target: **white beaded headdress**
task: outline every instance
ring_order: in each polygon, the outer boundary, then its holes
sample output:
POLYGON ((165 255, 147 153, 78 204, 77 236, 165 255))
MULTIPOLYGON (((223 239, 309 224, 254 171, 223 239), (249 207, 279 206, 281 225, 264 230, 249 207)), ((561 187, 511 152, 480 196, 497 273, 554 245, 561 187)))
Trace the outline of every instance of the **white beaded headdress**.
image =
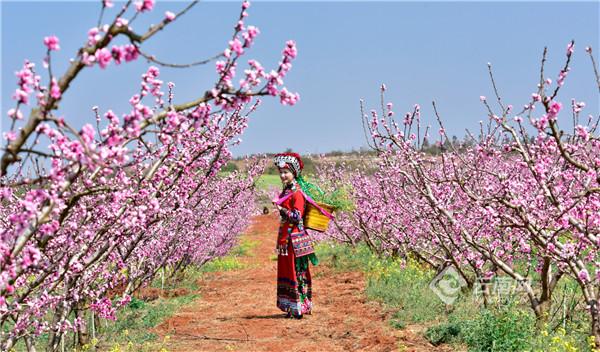
POLYGON ((288 154, 279 154, 274 157, 273 161, 278 168, 282 168, 289 167, 296 177, 299 175, 302 168, 301 162, 298 157, 288 154))

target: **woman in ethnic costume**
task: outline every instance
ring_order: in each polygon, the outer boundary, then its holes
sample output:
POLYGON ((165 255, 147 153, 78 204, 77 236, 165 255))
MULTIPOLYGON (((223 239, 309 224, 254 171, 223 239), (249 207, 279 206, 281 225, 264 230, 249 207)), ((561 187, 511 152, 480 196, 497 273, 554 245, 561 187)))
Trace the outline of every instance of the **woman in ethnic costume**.
POLYGON ((311 276, 309 268, 309 261, 314 265, 318 264, 317 256, 313 253, 297 256, 292 245, 291 235, 302 235, 306 231, 303 225, 303 218, 305 210, 305 198, 298 182, 303 167, 303 163, 299 155, 295 153, 282 153, 275 156, 274 161, 279 170, 283 187, 277 207, 280 214, 280 223, 276 248, 278 253, 277 288, 277 307, 287 313, 286 317, 302 318, 304 314, 311 314, 312 308, 312 293, 311 276))

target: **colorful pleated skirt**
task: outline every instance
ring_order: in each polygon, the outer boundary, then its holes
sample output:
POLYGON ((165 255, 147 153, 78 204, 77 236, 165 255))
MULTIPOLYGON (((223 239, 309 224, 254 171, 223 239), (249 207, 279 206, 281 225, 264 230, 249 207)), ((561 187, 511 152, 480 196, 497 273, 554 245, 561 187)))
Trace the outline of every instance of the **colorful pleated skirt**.
POLYGON ((312 286, 309 262, 314 265, 318 265, 318 260, 315 254, 310 254, 302 257, 296 258, 293 251, 291 240, 288 244, 288 255, 278 255, 277 276, 277 307, 285 312, 290 312, 294 315, 310 314, 313 308, 312 297, 312 286))

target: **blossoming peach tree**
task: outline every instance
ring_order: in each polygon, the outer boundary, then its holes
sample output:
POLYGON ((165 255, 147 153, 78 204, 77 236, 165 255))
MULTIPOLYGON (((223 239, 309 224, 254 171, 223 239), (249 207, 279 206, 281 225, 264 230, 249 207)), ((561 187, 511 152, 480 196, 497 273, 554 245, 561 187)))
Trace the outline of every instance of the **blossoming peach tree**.
POLYGON ((297 53, 294 41, 287 41, 278 68, 267 72, 257 60, 249 60, 242 76, 236 83, 236 70, 259 33, 258 28, 245 24, 250 3, 244 0, 232 37, 224 51, 207 60, 184 65, 166 63, 143 51, 143 44, 195 6, 196 0, 177 13, 167 11, 162 20, 144 32, 136 32, 132 26, 137 17, 153 10, 154 0, 127 1, 107 23, 104 18, 114 6, 111 0, 103 0, 97 26, 88 30, 87 39, 61 77, 52 70, 52 53, 61 49, 59 39, 52 35, 43 39, 47 54, 42 61, 49 77, 43 79, 32 61, 27 60, 17 74, 18 86, 14 94, 15 106, 8 111, 10 129, 4 133, 5 144, 0 163, 0 326, 0 346, 5 351, 21 341, 32 351, 35 347, 35 338, 44 332, 49 335, 47 350, 57 350, 66 332, 77 332, 79 343, 86 343, 86 312, 92 311, 99 317, 115 320, 115 310, 127 303, 133 291, 150 282, 160 270, 178 271, 191 264, 201 265, 212 258, 223 255, 235 244, 237 235, 247 225, 252 212, 254 179, 264 165, 257 161, 244 173, 218 174, 221 167, 231 159, 230 147, 239 143, 250 114, 259 106, 259 96, 277 96, 282 104, 294 105, 300 96, 285 89, 283 81, 297 53), (141 77, 139 92, 128 99, 132 109, 121 115, 93 107, 92 121, 77 130, 65 118, 58 116, 60 102, 67 98, 81 70, 105 69, 142 58, 153 63, 141 77), (211 63, 216 65, 216 82, 193 101, 175 103, 175 85, 171 82, 164 86, 158 66, 187 67, 211 63), (127 44, 116 45, 117 38, 123 38, 127 44))
MULTIPOLYGON (((572 41, 567 47, 565 62, 554 84, 544 71, 547 54, 544 49, 539 82, 528 103, 519 111, 505 103, 498 92, 490 64, 489 71, 495 94, 496 110, 483 95, 481 100, 488 112, 489 122, 481 123, 479 136, 469 133, 468 143, 455 143, 448 138, 434 101, 433 108, 440 126, 439 154, 424 153, 423 143, 429 136, 429 128, 421 129, 420 106, 416 106, 399 121, 395 117, 392 103, 386 104, 382 87, 381 113, 373 109, 369 114, 362 108, 363 121, 370 145, 378 152, 373 175, 361 171, 337 172, 345 178, 339 182, 352 185, 352 195, 356 206, 354 211, 338 215, 328 235, 336 239, 352 243, 364 241, 377 252, 401 256, 411 255, 439 270, 452 264, 470 288, 481 286, 497 275, 507 276, 518 282, 541 327, 548 320, 554 291, 560 279, 568 276, 579 285, 583 308, 588 312, 591 333, 594 337, 596 346, 600 347, 600 259, 600 139, 598 135, 599 116, 583 116, 585 103, 571 99, 568 110, 558 98, 569 71, 575 45, 572 41), (570 121, 573 127, 561 129, 558 116, 570 121)), ((591 47, 586 47, 591 60, 596 83, 600 92, 600 80, 591 47)), ((483 287, 484 303, 489 292, 483 287)))

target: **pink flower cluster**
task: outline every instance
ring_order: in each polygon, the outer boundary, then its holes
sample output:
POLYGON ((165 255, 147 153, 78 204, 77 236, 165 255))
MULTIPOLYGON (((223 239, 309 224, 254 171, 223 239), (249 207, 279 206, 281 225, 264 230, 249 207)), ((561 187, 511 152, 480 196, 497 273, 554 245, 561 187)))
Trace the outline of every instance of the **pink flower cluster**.
POLYGON ((276 86, 283 84, 283 79, 291 68, 292 66, 291 61, 296 58, 297 54, 296 43, 291 40, 286 43, 286 47, 283 51, 283 58, 279 65, 278 71, 272 71, 267 77, 267 91, 272 95, 279 95, 282 103, 288 105, 294 105, 300 98, 298 93, 289 93, 286 88, 279 90, 276 86))
POLYGON ((110 50, 107 48, 101 48, 91 55, 86 52, 83 53, 82 58, 83 63, 88 66, 92 66, 97 62, 101 69, 105 69, 113 59, 117 65, 122 63, 123 61, 128 62, 136 60, 139 56, 139 52, 136 46, 132 44, 130 44, 119 46, 115 45, 110 50))
MULTIPOLYGON (((244 30, 243 21, 230 48, 234 54, 225 61, 217 62, 218 82, 199 98, 204 101, 186 109, 174 104, 173 83, 169 82, 169 105, 163 103, 163 85, 158 68, 151 66, 141 76, 141 90, 129 99, 128 111, 120 114, 94 106, 92 121, 76 128, 58 112, 58 104, 46 104, 46 99, 64 99, 73 79, 66 76, 50 78, 46 87, 40 85, 40 77, 35 75, 33 63, 27 62, 17 74, 19 85, 14 97, 18 105, 8 112, 16 127, 4 133, 11 147, 23 136, 24 144, 15 147, 14 174, 6 178, 0 188, 0 218, 7 220, 0 223, 0 312, 4 334, 0 334, 0 349, 10 349, 24 337, 50 333, 50 344, 56 344, 66 332, 85 328, 86 319, 74 318, 75 312, 88 307, 101 319, 115 319, 117 310, 128 303, 133 292, 152 281, 159 272, 183 270, 190 265, 200 266, 212 259, 225 255, 232 248, 256 211, 254 207, 254 182, 265 166, 264 161, 250 160, 244 171, 221 175, 220 170, 232 159, 231 146, 237 144, 248 125, 249 114, 256 110, 260 102, 253 97, 266 94, 267 81, 275 76, 273 87, 284 104, 294 104, 299 97, 284 88, 283 81, 296 54, 295 44, 288 42, 279 69, 268 75, 258 61, 250 59, 242 81, 237 87, 234 81, 239 55, 246 54, 260 30, 250 25, 244 30), (24 121, 20 104, 27 104, 30 94, 36 92, 43 119, 24 121), (35 126, 29 134, 18 131, 25 122, 35 126), (157 99, 148 104, 149 96, 157 99)), ((112 37, 106 37, 108 24, 88 31, 88 41, 73 64, 98 65, 104 69, 113 61, 117 64, 137 59, 139 53, 135 45, 111 46, 112 37)), ((151 11, 154 1, 137 1, 138 12, 151 11)), ((49 50, 58 50, 58 40, 45 42, 49 50)), ((241 19, 245 18, 249 2, 243 2, 241 19)), ((117 19, 119 26, 129 25, 127 19, 117 19)), ((111 7, 114 3, 104 0, 103 7, 111 7)), ((167 12, 166 17, 169 21, 176 19, 167 12)))
POLYGON ((28 104, 29 100, 29 95, 33 92, 34 80, 35 75, 33 69, 35 66, 35 64, 27 60, 26 60, 23 66, 23 68, 15 73, 18 79, 17 85, 20 86, 16 90, 13 96, 13 99, 17 100, 17 103, 28 104))
POLYGON ((56 36, 52 35, 54 36, 45 37, 44 39, 44 43, 50 52, 51 51, 58 51, 60 48, 59 44, 59 40, 56 36))
MULTIPOLYGON (((548 311, 540 310, 540 302, 552 306, 550 297, 555 286, 549 287, 542 282, 557 282, 567 276, 579 284, 582 306, 588 309, 590 328, 597 345, 600 341, 599 311, 588 302, 599 302, 600 280, 600 180, 600 139, 597 133, 597 122, 590 118, 586 124, 577 120, 586 103, 572 101, 572 115, 563 120, 574 123, 572 129, 559 127, 562 105, 558 101, 554 90, 552 97, 546 96, 546 87, 539 87, 539 92, 532 95, 533 105, 526 105, 526 112, 532 116, 534 104, 542 105, 545 111, 537 118, 531 117, 532 129, 521 125, 522 116, 510 116, 510 109, 489 114, 491 128, 481 131, 481 135, 467 142, 450 141, 440 120, 441 139, 433 153, 422 148, 420 131, 416 111, 406 113, 403 130, 374 111, 364 113, 363 120, 372 137, 369 142, 378 152, 377 159, 366 159, 360 168, 331 165, 319 174, 336 175, 336 180, 321 179, 324 184, 331 183, 331 189, 348 188, 355 206, 353 210, 337 214, 334 225, 323 237, 350 243, 365 242, 378 254, 393 255, 401 260, 411 257, 438 270, 452 264, 469 285, 478 285, 474 278, 509 277, 519 282, 535 316, 542 321, 548 311)), ((561 86, 574 48, 572 42, 567 48, 567 63, 556 85, 561 86)), ((382 106, 382 116, 392 108, 382 106)))
POLYGON ((142 84, 141 95, 144 96, 149 93, 157 98, 157 102, 159 103, 163 100, 160 100, 164 94, 161 90, 163 82, 162 80, 158 79, 159 74, 159 70, 156 66, 151 66, 146 73, 142 75, 142 84))
POLYGON ((153 0, 141 0, 135 2, 135 6, 137 10, 137 11, 142 12, 150 11, 153 9, 155 1, 153 0))

